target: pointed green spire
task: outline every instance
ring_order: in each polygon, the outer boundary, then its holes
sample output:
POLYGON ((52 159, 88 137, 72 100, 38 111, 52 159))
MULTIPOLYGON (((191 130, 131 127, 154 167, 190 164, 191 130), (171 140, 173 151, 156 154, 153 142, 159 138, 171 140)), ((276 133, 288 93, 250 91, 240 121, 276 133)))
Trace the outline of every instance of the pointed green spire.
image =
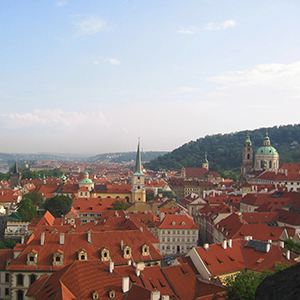
POLYGON ((205 153, 205 163, 208 163, 207 154, 206 150, 205 153))
POLYGON ((144 175, 144 173, 142 171, 141 157, 140 146, 140 141, 139 139, 138 144, 137 152, 136 161, 135 170, 134 175, 144 175))

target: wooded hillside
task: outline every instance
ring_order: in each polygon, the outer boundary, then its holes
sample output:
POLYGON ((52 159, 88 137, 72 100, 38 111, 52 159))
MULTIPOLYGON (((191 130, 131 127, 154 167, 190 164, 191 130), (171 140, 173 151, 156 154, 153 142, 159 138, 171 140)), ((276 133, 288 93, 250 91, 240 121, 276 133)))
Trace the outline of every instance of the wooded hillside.
POLYGON ((247 132, 249 132, 250 138, 252 142, 254 153, 263 144, 263 140, 266 135, 267 129, 271 141, 271 145, 276 148, 280 156, 280 165, 286 162, 300 162, 300 124, 297 125, 277 126, 270 128, 262 128, 251 131, 242 131, 228 134, 219 134, 207 136, 200 138, 195 141, 191 141, 176 149, 171 152, 157 158, 145 165, 146 168, 154 170, 162 169, 171 170, 179 170, 182 166, 189 167, 202 167, 205 155, 206 151, 210 165, 210 170, 221 172, 228 170, 232 170, 238 172, 241 165, 243 146, 247 136, 247 132))

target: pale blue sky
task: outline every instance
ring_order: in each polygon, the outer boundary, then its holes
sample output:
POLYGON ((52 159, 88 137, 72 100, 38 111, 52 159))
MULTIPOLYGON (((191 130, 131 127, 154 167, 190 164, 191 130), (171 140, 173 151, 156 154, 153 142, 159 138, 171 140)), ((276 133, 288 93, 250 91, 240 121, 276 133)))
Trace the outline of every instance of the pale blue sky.
POLYGON ((97 153, 127 151, 135 151, 139 135, 143 150, 172 150, 187 142, 209 134, 225 133, 262 127, 299 123, 300 93, 300 1, 282 0, 227 0, 113 1, 77 0, 56 1, 2 0, 0 7, 0 152, 50 152, 97 153))

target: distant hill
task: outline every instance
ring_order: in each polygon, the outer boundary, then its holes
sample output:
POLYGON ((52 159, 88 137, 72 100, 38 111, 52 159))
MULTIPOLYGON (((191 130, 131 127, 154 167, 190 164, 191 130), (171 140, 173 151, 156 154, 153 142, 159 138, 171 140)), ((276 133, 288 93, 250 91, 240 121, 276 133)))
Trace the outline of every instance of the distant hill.
POLYGON ((161 169, 174 170, 179 170, 182 166, 189 167, 202 167, 205 155, 206 151, 210 165, 210 169, 220 172, 227 170, 231 170, 238 171, 241 165, 243 146, 248 132, 253 145, 254 153, 263 143, 263 139, 266 135, 267 129, 271 141, 271 145, 276 148, 280 156, 280 164, 287 162, 300 162, 300 124, 295 125, 277 126, 270 128, 262 128, 251 131, 244 131, 226 134, 219 134, 206 136, 195 141, 191 141, 172 151, 151 161, 144 166, 148 169, 157 170, 161 169))
MULTIPOLYGON (((129 162, 133 160, 135 161, 136 159, 136 152, 120 152, 116 153, 111 153, 99 154, 95 156, 89 158, 87 161, 92 162, 109 162, 114 163, 129 162)), ((158 157, 159 156, 164 155, 168 152, 156 151, 149 151, 145 152, 141 152, 141 158, 143 162, 148 162, 158 157)))

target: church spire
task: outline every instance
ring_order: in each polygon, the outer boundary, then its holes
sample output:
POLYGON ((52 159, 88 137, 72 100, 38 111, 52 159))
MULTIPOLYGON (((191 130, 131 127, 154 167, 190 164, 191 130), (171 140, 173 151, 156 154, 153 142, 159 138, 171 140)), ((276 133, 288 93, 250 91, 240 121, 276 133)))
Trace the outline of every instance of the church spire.
POLYGON ((13 174, 18 174, 19 173, 18 170, 18 164, 16 159, 15 162, 15 166, 14 164, 13 174))
POLYGON ((142 171, 141 157, 140 146, 140 138, 138 142, 137 152, 136 161, 135 170, 134 174, 137 174, 144 175, 144 173, 142 171))

